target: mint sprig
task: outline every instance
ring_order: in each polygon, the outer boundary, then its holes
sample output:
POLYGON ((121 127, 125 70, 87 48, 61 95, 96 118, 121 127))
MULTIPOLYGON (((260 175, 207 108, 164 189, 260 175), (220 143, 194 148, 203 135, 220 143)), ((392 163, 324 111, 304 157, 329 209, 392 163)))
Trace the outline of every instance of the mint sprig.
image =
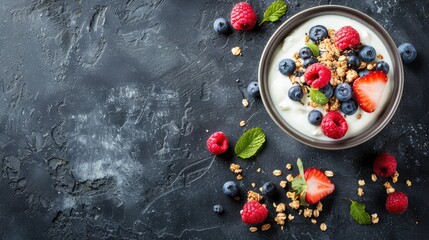
POLYGON ((350 210, 350 214, 355 221, 359 224, 371 224, 371 218, 370 214, 365 211, 366 206, 365 205, 352 200, 351 201, 350 210))
POLYGON ((318 90, 313 88, 310 88, 310 99, 314 102, 318 104, 324 105, 324 104, 328 103, 329 99, 325 96, 325 94, 318 90))
POLYGON ((262 147, 265 142, 266 138, 265 134, 261 128, 252 128, 246 131, 245 131, 236 144, 234 150, 236 155, 241 158, 243 159, 247 159, 253 157, 262 147))
POLYGON ((260 26, 265 22, 274 22, 278 20, 285 14, 287 10, 287 6, 285 2, 281 0, 276 0, 278 1, 273 2, 266 10, 264 13, 264 17, 262 21, 260 22, 259 26, 260 26))
POLYGON ((318 57, 320 54, 318 46, 313 42, 312 41, 308 41, 306 44, 307 48, 308 46, 311 51, 314 57, 318 57))

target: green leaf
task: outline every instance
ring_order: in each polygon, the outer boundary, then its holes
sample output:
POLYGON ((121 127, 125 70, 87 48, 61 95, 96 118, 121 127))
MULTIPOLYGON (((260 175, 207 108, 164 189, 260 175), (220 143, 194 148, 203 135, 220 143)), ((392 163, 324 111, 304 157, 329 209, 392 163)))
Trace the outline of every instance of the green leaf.
POLYGON ((325 96, 325 94, 316 89, 312 88, 310 88, 310 99, 314 102, 318 104, 324 105, 324 104, 328 103, 329 99, 325 96))
POLYGON ((308 41, 306 44, 308 48, 309 47, 314 57, 318 57, 320 53, 319 50, 318 46, 313 42, 312 41, 308 41))
POLYGON ((264 17, 262 21, 260 22, 259 26, 260 26, 265 22, 269 22, 267 21, 274 22, 278 20, 285 14, 287 10, 287 6, 285 2, 281 0, 276 0, 278 1, 273 2, 266 10, 264 13, 264 17))
POLYGON ((350 214, 357 223, 362 225, 363 224, 371 224, 371 218, 370 214, 365 211, 365 205, 351 200, 350 210, 350 214))
POLYGON ((251 128, 243 133, 243 134, 240 138, 235 146, 235 151, 236 155, 243 159, 247 159, 253 157, 262 147, 265 142, 266 138, 264 133, 262 129, 260 128, 251 128))

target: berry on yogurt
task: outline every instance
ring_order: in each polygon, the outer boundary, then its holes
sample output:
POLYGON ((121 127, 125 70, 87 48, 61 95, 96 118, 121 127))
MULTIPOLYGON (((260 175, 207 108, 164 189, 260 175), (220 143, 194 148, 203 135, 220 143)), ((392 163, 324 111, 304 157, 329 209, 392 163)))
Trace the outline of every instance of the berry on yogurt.
POLYGON ((303 96, 303 92, 300 86, 299 85, 295 85, 293 86, 289 89, 288 94, 289 98, 294 101, 299 101, 301 100, 303 96))
POLYGON ((307 59, 313 56, 313 55, 309 47, 305 47, 301 48, 298 54, 299 57, 305 60, 306 59, 307 59))
POLYGON ((371 62, 375 60, 376 58, 376 54, 377 54, 375 49, 371 46, 365 45, 367 46, 362 47, 359 52, 358 54, 361 60, 365 62, 371 62))
POLYGON ((295 71, 296 67, 296 66, 295 62, 291 59, 284 59, 282 60, 281 60, 278 67, 279 67, 279 70, 282 74, 287 76, 292 74, 295 71))
POLYGON ((310 39, 314 42, 316 42, 320 41, 324 39, 328 36, 328 31, 325 26, 319 25, 317 25, 310 28, 309 35, 310 39))
POLYGON ((336 87, 335 90, 335 96, 338 100, 342 101, 346 101, 350 99, 352 96, 352 87, 347 83, 342 83, 336 87))

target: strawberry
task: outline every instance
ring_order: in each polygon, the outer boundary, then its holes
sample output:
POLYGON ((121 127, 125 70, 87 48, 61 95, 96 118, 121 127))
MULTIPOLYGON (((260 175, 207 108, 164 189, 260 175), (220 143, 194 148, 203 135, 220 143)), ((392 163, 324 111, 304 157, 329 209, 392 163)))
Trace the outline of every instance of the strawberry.
POLYGON ((375 110, 387 83, 387 75, 382 71, 376 70, 355 80, 353 84, 353 90, 355 94, 357 101, 362 109, 366 112, 371 112, 375 111, 375 110))
POLYGON ((324 198, 333 192, 335 188, 335 186, 329 179, 321 170, 314 168, 310 168, 303 170, 302 160, 298 159, 297 164, 300 174, 293 179, 292 184, 292 188, 300 195, 301 205, 309 205, 317 203, 324 198), (304 178, 300 177, 304 175, 304 178))

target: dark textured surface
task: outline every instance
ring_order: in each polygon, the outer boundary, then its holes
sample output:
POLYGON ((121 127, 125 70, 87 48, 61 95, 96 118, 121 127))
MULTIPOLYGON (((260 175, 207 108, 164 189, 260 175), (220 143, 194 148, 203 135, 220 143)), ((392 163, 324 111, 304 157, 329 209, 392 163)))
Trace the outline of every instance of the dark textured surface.
MULTIPOLYGON (((212 22, 216 17, 227 16, 234 2, 228 1, 169 1, 41 0, 37 1, 5 0, 0 7, 1 34, 0 41, 0 155, 1 162, 0 199, 0 239, 196 239, 364 239, 422 239, 428 235, 429 216, 428 195, 429 184, 428 137, 429 107, 426 103, 429 90, 429 56, 426 51, 429 23, 429 2, 400 0, 332 1, 288 1, 289 11, 277 24, 268 24, 249 32, 236 32, 228 36, 220 36, 212 31, 212 22), (259 57, 268 39, 280 23, 299 11, 321 4, 341 4, 361 10, 380 22, 391 34, 396 43, 413 42, 419 51, 417 62, 405 68, 405 87, 402 101, 390 124, 378 135, 363 145, 344 151, 321 151, 302 145, 281 132, 267 114, 260 100, 252 101, 249 108, 242 108, 243 84, 256 80, 259 57), (286 225, 283 231, 275 225, 267 232, 250 233, 238 214, 243 202, 238 203, 224 196, 220 190, 224 181, 236 178, 228 169, 231 162, 239 163, 244 170, 244 179, 240 181, 243 197, 253 181, 259 187, 266 181, 280 182, 270 173, 275 169, 284 169, 286 163, 295 161, 297 157, 304 159, 306 165, 335 171, 336 192, 324 201, 324 209, 318 221, 327 223, 329 229, 324 233, 301 216, 286 225), (255 161, 244 161, 232 156, 212 157, 205 148, 205 139, 214 131, 223 130, 234 144, 245 128, 262 127, 268 135, 266 148, 255 161), (374 184, 370 180, 372 158, 380 151, 392 152, 398 159, 399 181, 394 187, 409 194, 410 204, 408 211, 400 216, 387 214, 384 209, 385 194, 381 180, 374 184), (379 213, 381 223, 371 226, 358 226, 348 215, 349 198, 364 201, 369 211, 379 213), (356 195, 357 179, 366 179, 365 194, 361 199, 356 195), (213 213, 212 206, 221 203, 226 212, 221 217, 213 213), (243 49, 243 57, 233 57, 229 50, 237 45, 243 49), (240 129, 238 122, 246 119, 249 125, 240 129), (414 184, 408 189, 403 182, 409 178, 414 184), (260 166, 263 173, 255 173, 260 166)), ((271 1, 251 1, 260 17, 271 1)), ((268 200, 271 223, 274 217, 272 202, 268 200)))

